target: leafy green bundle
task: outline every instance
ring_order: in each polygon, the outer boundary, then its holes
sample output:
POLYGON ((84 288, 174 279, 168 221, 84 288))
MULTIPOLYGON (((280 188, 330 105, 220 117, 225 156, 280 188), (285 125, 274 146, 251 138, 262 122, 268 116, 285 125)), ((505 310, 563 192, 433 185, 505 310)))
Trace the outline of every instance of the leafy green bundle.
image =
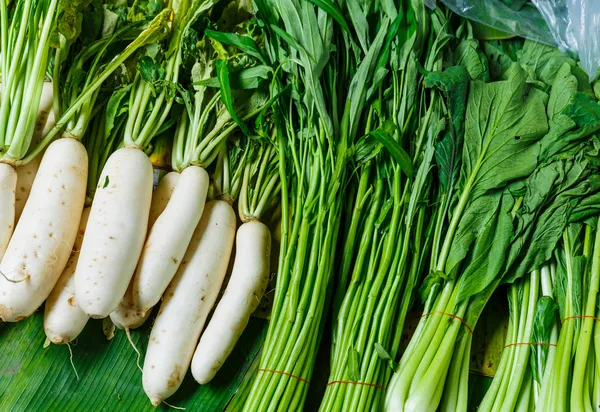
MULTIPOLYGON (((304 403, 324 323, 329 289, 331 284, 342 206, 342 190, 345 184, 347 149, 357 132, 358 120, 367 92, 367 79, 372 76, 385 35, 382 29, 357 70, 341 53, 338 60, 332 58, 335 41, 339 40, 340 28, 326 11, 305 0, 284 0, 272 2, 257 1, 258 16, 266 29, 266 49, 277 74, 273 84, 272 97, 283 93, 274 110, 279 156, 290 161, 280 162, 282 219, 280 255, 277 277, 277 285, 270 325, 257 374, 243 409, 250 411, 277 409, 282 410, 299 410, 304 403), (338 102, 344 102, 343 115, 338 109, 338 102)), ((387 27, 389 21, 381 23, 387 27)))
POLYGON ((426 56, 425 70, 441 70, 444 48, 449 38, 445 29, 445 16, 438 11, 430 17, 423 4, 416 2, 394 13, 395 19, 387 32, 387 41, 377 71, 385 73, 375 78, 367 109, 363 111, 361 122, 365 134, 354 142, 354 155, 348 166, 358 172, 351 181, 346 196, 348 204, 344 234, 344 247, 340 254, 341 269, 338 275, 338 289, 334 304, 334 323, 331 371, 321 410, 351 410, 380 409, 397 352, 407 312, 414 299, 414 291, 427 260, 427 253, 431 243, 427 232, 433 228, 430 203, 432 192, 432 167, 438 134, 444 129, 443 104, 437 93, 425 89, 417 67, 422 54, 426 56), (409 27, 404 31, 398 31, 399 26, 409 27))
MULTIPOLYGON (((464 114, 464 140, 459 132, 454 147, 462 147, 460 162, 450 169, 445 168, 447 155, 437 157, 441 182, 452 182, 452 189, 443 194, 451 206, 441 214, 433 244, 432 269, 422 288, 425 304, 424 317, 404 354, 387 399, 387 409, 400 410, 425 407, 435 409, 438 405, 451 410, 463 410, 467 404, 467 380, 471 333, 486 302, 499 284, 514 281, 548 261, 567 224, 587 218, 597 212, 595 205, 597 188, 586 180, 595 170, 584 158, 583 139, 595 129, 594 124, 578 125, 576 120, 583 115, 593 117, 595 108, 572 114, 573 102, 584 97, 576 92, 578 86, 564 87, 582 71, 556 50, 526 41, 514 62, 509 54, 489 48, 483 61, 490 68, 476 76, 484 79, 494 77, 496 81, 471 80, 464 114), (551 70, 557 66, 568 72, 568 82, 551 70)), ((465 67, 473 78, 481 58, 465 60, 465 67)), ((451 84, 450 68, 439 75, 444 85, 451 84)), ((459 108, 465 103, 448 96, 459 108)))

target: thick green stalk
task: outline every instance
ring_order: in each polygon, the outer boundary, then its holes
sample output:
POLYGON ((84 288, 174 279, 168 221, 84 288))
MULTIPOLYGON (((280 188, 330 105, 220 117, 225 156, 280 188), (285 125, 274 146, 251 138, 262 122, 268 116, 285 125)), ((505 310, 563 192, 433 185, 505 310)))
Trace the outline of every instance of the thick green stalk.
POLYGON ((597 309, 597 299, 600 286, 600 230, 596 227, 596 232, 590 269, 591 273, 589 280, 585 306, 579 337, 577 343, 573 368, 570 406, 572 410, 577 410, 581 411, 591 409, 590 401, 584 402, 585 392, 589 400, 589 392, 584 383, 585 376, 588 376, 587 370, 587 366, 590 353, 589 351, 593 336, 596 321, 595 317, 597 309))

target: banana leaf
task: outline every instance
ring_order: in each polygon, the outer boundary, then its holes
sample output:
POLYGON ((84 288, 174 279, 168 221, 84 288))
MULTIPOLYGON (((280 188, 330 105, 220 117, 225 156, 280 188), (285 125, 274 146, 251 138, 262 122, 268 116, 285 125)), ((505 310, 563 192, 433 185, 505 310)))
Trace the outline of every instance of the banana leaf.
MULTIPOLYGON (((102 321, 94 320, 90 321, 81 336, 71 345, 72 363, 67 345, 54 345, 44 348, 45 336, 43 329, 43 309, 26 320, 15 324, 0 323, 0 411, 132 411, 173 410, 165 404, 156 408, 151 405, 142 388, 142 375, 136 364, 136 355, 123 331, 117 330, 113 339, 108 342, 102 330, 102 321)), ((223 411, 231 401, 256 356, 265 337, 267 320, 252 318, 231 355, 210 385, 199 386, 189 373, 178 392, 166 401, 172 405, 194 411, 223 411)), ((150 332, 151 319, 141 328, 131 332, 133 342, 144 354, 150 332)))

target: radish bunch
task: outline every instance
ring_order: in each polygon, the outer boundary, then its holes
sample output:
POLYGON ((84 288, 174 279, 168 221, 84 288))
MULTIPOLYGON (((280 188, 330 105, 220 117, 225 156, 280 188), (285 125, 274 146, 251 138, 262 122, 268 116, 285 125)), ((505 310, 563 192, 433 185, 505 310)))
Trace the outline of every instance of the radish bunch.
MULTIPOLYGON (((53 95, 60 103, 54 105, 55 116, 60 117, 56 124, 33 149, 29 150, 35 121, 16 127, 14 139, 3 139, 8 148, 2 158, 4 176, 0 180, 4 193, 0 215, 3 229, 0 236, 3 244, 10 238, 0 265, 0 270, 4 275, 0 281, 0 318, 6 321, 17 321, 32 314, 49 295, 66 265, 72 250, 79 226, 79 218, 83 209, 87 179, 87 151, 79 141, 87 126, 100 86, 114 71, 140 47, 147 43, 164 24, 167 14, 163 12, 138 37, 117 55, 106 53, 113 40, 124 34, 122 30, 83 50, 75 59, 76 64, 89 66, 86 76, 78 76, 69 83, 68 94, 63 98, 53 95), (17 182, 14 166, 27 164, 45 150, 35 179, 15 230, 11 234, 15 215, 15 189, 17 182), (61 129, 64 137, 49 144, 61 129)), ((15 45, 14 56, 3 47, 2 57, 13 61, 3 64, 3 73, 13 73, 17 67, 24 71, 21 78, 8 76, 3 84, 8 93, 3 95, 2 115, 9 120, 7 126, 15 125, 10 119, 19 114, 10 109, 19 107, 14 91, 19 81, 35 91, 27 99, 41 96, 49 49, 49 35, 56 10, 55 0, 45 10, 46 2, 39 2, 40 10, 34 13, 36 19, 41 14, 45 19, 38 39, 32 35, 28 38, 39 48, 34 55, 23 54, 33 60, 33 70, 27 70, 28 63, 20 62, 19 40, 15 45)), ((69 39, 59 34, 61 41, 54 63, 56 71, 60 71, 60 51, 69 44, 69 39)), ((24 7, 22 24, 27 21, 33 28, 39 25, 26 19, 28 8, 24 7)), ((31 114, 20 116, 20 121, 29 122, 31 114)), ((9 129, 3 131, 7 137, 9 129)), ((19 13, 14 14, 15 22, 19 13)), ((29 49, 36 51, 32 44, 29 49)), ((30 103, 26 107, 36 107, 30 103)), ((6 13, 5 6, 0 8, 6 13)))
MULTIPOLYGON (((207 20, 214 2, 207 0, 185 0, 172 3, 173 8, 156 12, 151 21, 136 23, 139 11, 134 3, 124 19, 106 23, 94 38, 79 38, 80 23, 68 35, 54 31, 57 15, 63 15, 65 6, 57 0, 41 1, 35 7, 31 0, 20 0, 16 3, 33 7, 18 9, 0 2, 2 22, 11 11, 10 27, 21 34, 38 29, 27 36, 27 46, 10 36, 2 36, 0 99, 0 272, 0 320, 18 321, 34 313, 45 301, 44 327, 48 342, 67 345, 79 336, 90 318, 107 318, 128 333, 148 320, 154 306, 160 305, 152 329, 143 369, 143 388, 155 406, 176 392, 191 364, 194 377, 201 385, 210 381, 230 354, 266 290, 270 274, 271 232, 260 220, 279 191, 279 156, 272 140, 274 128, 270 118, 273 101, 265 86, 273 71, 262 54, 238 48, 237 38, 210 29, 217 27, 245 32, 248 22, 236 23, 246 13, 228 6, 217 24, 207 20), (153 189, 154 173, 150 155, 155 141, 158 146, 172 143, 171 171, 153 189), (52 82, 45 82, 49 54, 53 53, 52 82), (230 281, 225 282, 235 242, 237 246, 230 281), (238 217, 233 206, 239 194, 238 217), (235 11, 235 20, 224 15, 235 11)), ((77 2, 69 6, 83 19, 88 7, 77 2)))

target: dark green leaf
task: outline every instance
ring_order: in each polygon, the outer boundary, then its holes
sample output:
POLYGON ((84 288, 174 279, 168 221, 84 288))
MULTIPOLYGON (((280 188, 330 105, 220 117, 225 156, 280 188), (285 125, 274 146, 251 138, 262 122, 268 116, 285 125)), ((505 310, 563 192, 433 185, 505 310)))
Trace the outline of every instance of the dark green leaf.
POLYGON ((72 40, 76 38, 81 30, 81 26, 82 22, 84 9, 90 4, 92 0, 59 0, 57 7, 56 30, 68 40, 72 40))
POLYGON ((165 75, 165 71, 163 66, 159 63, 155 63, 152 57, 146 55, 140 58, 137 63, 137 69, 145 82, 152 84, 164 79, 165 75))
POLYGON ((377 129, 368 133, 374 137, 377 141, 383 145, 398 164, 404 173, 411 179, 414 175, 414 167, 410 157, 395 139, 387 133, 386 133, 381 129, 377 129))
POLYGON ((389 367, 394 371, 396 370, 396 366, 393 359, 390 355, 379 342, 375 342, 374 347, 376 351, 379 358, 387 362, 389 367))
POLYGON ((452 257, 448 259, 447 273, 454 269, 451 263, 463 261, 460 257, 468 248, 470 254, 467 266, 462 269, 462 272, 457 300, 462 301, 483 291, 496 280, 504 267, 507 250, 513 237, 513 218, 510 212, 514 204, 514 200, 508 190, 502 193, 480 197, 466 211, 459 226, 451 252, 452 257))
POLYGON ((309 0, 309 1, 322 9, 332 17, 342 28, 342 29, 348 33, 351 33, 341 11, 336 3, 330 0, 309 0))
POLYGON ((484 42, 484 51, 487 57, 490 73, 491 79, 496 80, 501 79, 510 67, 514 61, 511 59, 510 55, 505 52, 502 48, 497 45, 488 42, 484 42))
POLYGON ((218 60, 216 64, 217 74, 219 81, 221 92, 221 99, 223 103, 227 109, 232 118, 239 126, 242 131, 245 135, 249 135, 250 133, 246 125, 242 120, 237 114, 234 106, 233 99, 229 79, 229 71, 226 62, 222 60, 218 60))
POLYGON ((251 37, 230 33, 225 33, 216 31, 209 29, 205 29, 205 35, 222 43, 234 46, 238 48, 249 55, 254 57, 264 64, 267 64, 260 48, 259 48, 251 37))
MULTIPOLYGON (((542 296, 537 303, 534 317, 531 341, 538 343, 549 343, 550 337, 553 327, 557 327, 556 322, 556 317, 558 306, 550 296, 542 296)), ((546 366, 546 361, 549 348, 547 345, 532 345, 531 365, 534 379, 541 385, 542 377, 539 372, 544 373, 546 366)))
POLYGON ((83 15, 83 22, 82 24, 80 38, 83 44, 88 44, 101 38, 102 34, 105 13, 102 4, 102 0, 92 0, 91 4, 86 9, 83 15))
MULTIPOLYGON (((259 87, 264 81, 268 79, 273 70, 270 66, 262 65, 252 67, 235 72, 229 74, 230 87, 234 90, 249 89, 254 89, 259 87)), ((220 87, 219 79, 216 77, 195 82, 194 85, 200 85, 208 87, 213 87, 217 88, 220 87)))
POLYGON ((126 97, 127 97, 131 88, 131 85, 129 85, 116 91, 112 94, 107 104, 106 110, 105 127, 105 136, 109 135, 114 127, 116 118, 123 114, 127 110, 125 106, 128 103, 126 97))

